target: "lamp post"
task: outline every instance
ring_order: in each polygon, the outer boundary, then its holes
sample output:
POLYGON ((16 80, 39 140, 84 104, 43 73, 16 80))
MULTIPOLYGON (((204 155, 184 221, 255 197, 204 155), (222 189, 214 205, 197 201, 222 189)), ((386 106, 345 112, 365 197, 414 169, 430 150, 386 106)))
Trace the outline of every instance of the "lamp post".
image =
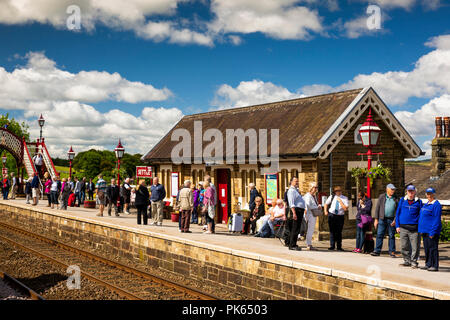
POLYGON ((2 157, 2 161, 3 165, 2 170, 2 175, 5 174, 6 165, 7 159, 6 153, 4 153, 2 157))
POLYGON ((75 153, 72 148, 72 147, 71 145, 70 149, 67 154, 68 154, 69 164, 69 177, 71 180, 72 168, 72 162, 74 158, 75 154, 75 153))
POLYGON ((118 170, 117 181, 117 185, 120 185, 120 161, 123 157, 125 149, 124 148, 121 143, 120 139, 119 138, 119 142, 117 146, 114 151, 115 151, 115 154, 118 161, 118 170))
MULTIPOLYGON (((380 128, 374 121, 371 114, 371 109, 369 106, 369 112, 368 116, 366 120, 362 125, 359 132, 363 145, 368 148, 367 153, 359 153, 356 155, 367 155, 368 159, 368 172, 371 168, 372 158, 373 155, 379 155, 383 154, 382 152, 376 153, 372 153, 372 148, 378 144, 381 130, 380 128)), ((371 199, 370 181, 370 177, 368 175, 367 180, 367 196, 371 199)))
POLYGON ((42 114, 41 114, 38 120, 38 123, 40 127, 40 140, 42 143, 42 130, 45 123, 45 119, 43 118, 42 114))

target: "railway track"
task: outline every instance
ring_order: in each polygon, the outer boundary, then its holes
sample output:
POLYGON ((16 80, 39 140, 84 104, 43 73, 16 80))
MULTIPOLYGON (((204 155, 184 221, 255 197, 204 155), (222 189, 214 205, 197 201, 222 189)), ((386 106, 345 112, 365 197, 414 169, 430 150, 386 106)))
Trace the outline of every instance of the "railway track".
POLYGON ((0 271, 0 278, 13 289, 27 297, 28 297, 33 300, 45 300, 43 297, 30 288, 20 281, 13 277, 7 273, 0 271))
POLYGON ((196 289, 167 280, 149 273, 103 257, 81 249, 24 229, 1 222, 0 223, 0 228, 4 230, 0 238, 12 244, 65 268, 76 265, 80 268, 81 276, 97 283, 111 290, 126 299, 136 300, 157 299, 166 299, 173 300, 177 299, 186 300, 216 300, 220 298, 201 292, 196 289))

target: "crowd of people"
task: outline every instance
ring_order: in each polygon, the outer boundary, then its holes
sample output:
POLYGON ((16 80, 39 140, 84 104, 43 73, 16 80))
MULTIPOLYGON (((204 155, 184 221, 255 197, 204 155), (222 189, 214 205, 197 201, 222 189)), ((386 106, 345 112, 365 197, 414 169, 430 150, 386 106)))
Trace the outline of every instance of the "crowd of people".
MULTIPOLYGON (((438 245, 442 226, 441 221, 442 206, 437 199, 435 190, 431 187, 426 190, 427 201, 425 203, 416 196, 417 190, 413 185, 406 186, 406 196, 398 198, 396 194, 396 187, 392 184, 387 184, 385 193, 379 196, 375 209, 370 198, 363 192, 358 193, 356 220, 356 243, 353 252, 362 253, 367 240, 367 234, 375 229, 376 239, 371 255, 380 257, 384 238, 388 233, 388 255, 396 258, 396 233, 400 234, 401 254, 404 260, 401 266, 417 268, 422 239, 426 258, 425 265, 420 268, 430 271, 439 271, 439 258, 438 245)), ((349 207, 349 199, 343 194, 341 186, 335 186, 333 194, 328 197, 322 206, 317 199, 318 189, 317 183, 311 183, 307 194, 300 195, 298 178, 293 177, 283 199, 274 199, 271 206, 266 209, 261 193, 257 190, 254 184, 250 184, 249 216, 244 220, 241 233, 245 235, 250 233, 257 237, 279 237, 290 250, 300 251, 297 241, 302 233, 306 241, 306 250, 316 250, 312 241, 317 219, 322 215, 328 221, 330 244, 328 250, 345 251, 342 247, 342 235, 345 213, 349 207)), ((162 226, 164 202, 166 191, 156 176, 149 188, 144 179, 139 180, 134 188, 130 183, 130 178, 125 179, 119 187, 113 178, 108 185, 100 174, 95 185, 92 179, 64 178, 52 177, 46 172, 43 177, 43 190, 48 202, 48 207, 66 210, 68 206, 80 206, 87 200, 93 200, 96 193, 96 202, 99 206, 98 216, 103 216, 105 208, 110 217, 113 209, 116 216, 120 213, 130 214, 130 207, 134 206, 137 211, 137 224, 150 225, 162 226)), ((180 187, 174 203, 174 210, 179 212, 179 232, 190 233, 190 224, 201 224, 206 234, 215 234, 215 215, 217 203, 217 191, 208 174, 204 180, 195 185, 187 179, 180 187)), ((26 203, 37 206, 40 196, 40 176, 36 173, 25 184, 26 203)), ((15 199, 20 181, 13 173, 4 176, 1 184, 3 199, 15 199)))

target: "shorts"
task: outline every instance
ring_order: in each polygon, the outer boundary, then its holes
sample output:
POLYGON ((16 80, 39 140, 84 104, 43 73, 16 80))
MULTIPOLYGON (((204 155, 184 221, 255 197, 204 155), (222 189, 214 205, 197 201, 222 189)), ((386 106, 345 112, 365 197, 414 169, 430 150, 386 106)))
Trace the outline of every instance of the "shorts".
POLYGON ((97 201, 99 205, 106 205, 106 201, 107 201, 105 193, 103 191, 99 191, 97 195, 97 201))
POLYGON ((130 196, 126 195, 124 195, 123 198, 124 203, 126 204, 130 204, 130 196))
POLYGON ((39 196, 39 189, 37 188, 32 188, 32 197, 34 198, 39 196))

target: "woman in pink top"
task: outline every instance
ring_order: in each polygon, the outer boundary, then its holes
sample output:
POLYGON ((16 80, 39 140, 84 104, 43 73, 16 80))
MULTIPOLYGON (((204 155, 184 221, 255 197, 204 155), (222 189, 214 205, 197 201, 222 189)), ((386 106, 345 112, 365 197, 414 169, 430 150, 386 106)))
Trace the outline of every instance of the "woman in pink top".
POLYGON ((51 194, 50 190, 52 182, 52 180, 47 171, 44 175, 44 179, 45 177, 47 179, 44 185, 44 193, 47 194, 48 202, 48 203, 47 207, 51 207, 51 194))
POLYGON ((207 209, 205 213, 208 230, 203 233, 209 234, 213 233, 212 230, 212 225, 214 221, 215 211, 215 205, 214 207, 215 199, 215 194, 214 190, 210 185, 210 184, 207 180, 204 185, 205 189, 205 192, 203 202, 204 205, 207 209))

